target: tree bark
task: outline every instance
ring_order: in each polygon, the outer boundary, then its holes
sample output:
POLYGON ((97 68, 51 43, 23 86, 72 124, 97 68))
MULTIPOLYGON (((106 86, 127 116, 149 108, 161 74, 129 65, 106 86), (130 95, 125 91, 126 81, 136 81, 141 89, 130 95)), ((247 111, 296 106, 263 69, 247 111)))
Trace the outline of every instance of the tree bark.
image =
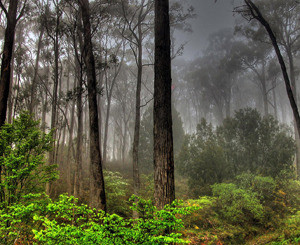
POLYGON ((78 75, 77 100, 76 98, 77 106, 77 118, 78 122, 77 133, 76 157, 75 159, 76 165, 76 166, 74 178, 74 196, 80 198, 81 196, 83 183, 82 182, 82 173, 83 169, 82 164, 83 136, 83 115, 82 94, 83 86, 82 67, 77 60, 76 64, 78 75))
POLYGON ((142 74, 143 70, 142 57, 142 51, 143 53, 142 44, 142 39, 141 22, 139 22, 138 29, 139 34, 138 53, 138 61, 137 59, 138 68, 137 81, 136 92, 135 123, 134 131, 133 150, 133 175, 134 193, 135 195, 139 195, 140 184, 139 167, 138 159, 139 147, 140 130, 141 112, 140 113, 141 107, 141 96, 142 74))
POLYGON ((104 181, 102 167, 102 161, 100 152, 99 135, 98 115, 97 106, 97 89, 96 78, 95 63, 92 44, 91 27, 90 23, 89 0, 78 0, 81 9, 83 25, 84 39, 84 51, 83 55, 86 68, 87 79, 88 93, 89 113, 90 127, 90 147, 91 169, 90 194, 90 206, 94 208, 99 208, 106 211, 106 201, 104 185, 104 181))
POLYGON ((10 84, 11 76, 11 66, 13 54, 13 50, 15 35, 15 31, 17 22, 17 18, 18 0, 9 0, 9 8, 7 12, 3 6, 2 10, 5 12, 7 19, 7 24, 5 32, 4 41, 3 53, 2 58, 1 68, 0 87, 0 128, 5 123, 9 93, 10 84))
POLYGON ((174 171, 173 141, 172 126, 171 103, 171 68, 170 45, 170 35, 169 12, 169 0, 155 0, 155 70, 154 93, 154 186, 155 184, 154 196, 155 204, 159 209, 163 208, 165 204, 170 204, 175 198, 174 171))

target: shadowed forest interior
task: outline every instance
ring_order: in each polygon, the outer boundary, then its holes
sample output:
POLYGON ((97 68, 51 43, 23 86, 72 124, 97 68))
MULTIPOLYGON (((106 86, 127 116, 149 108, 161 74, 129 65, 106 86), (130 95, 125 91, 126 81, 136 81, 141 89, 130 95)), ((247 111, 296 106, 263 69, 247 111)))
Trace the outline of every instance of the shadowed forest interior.
POLYGON ((300 125, 299 106, 300 56, 300 2, 296 0, 50 0, 0 0, 0 44, 1 48, 0 113, 0 244, 154 244, 300 244, 300 125))

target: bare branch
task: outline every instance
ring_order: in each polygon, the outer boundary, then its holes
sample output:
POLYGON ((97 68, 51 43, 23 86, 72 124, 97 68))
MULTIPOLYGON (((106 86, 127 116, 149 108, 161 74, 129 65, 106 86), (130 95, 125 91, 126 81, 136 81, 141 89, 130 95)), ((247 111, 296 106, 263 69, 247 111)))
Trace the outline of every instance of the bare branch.
POLYGON ((28 0, 25 0, 19 15, 18 16, 16 20, 17 23, 19 20, 20 20, 24 13, 27 1, 28 0))
POLYGON ((8 19, 8 12, 4 5, 3 6, 2 0, 0 0, 0 8, 2 9, 8 19))

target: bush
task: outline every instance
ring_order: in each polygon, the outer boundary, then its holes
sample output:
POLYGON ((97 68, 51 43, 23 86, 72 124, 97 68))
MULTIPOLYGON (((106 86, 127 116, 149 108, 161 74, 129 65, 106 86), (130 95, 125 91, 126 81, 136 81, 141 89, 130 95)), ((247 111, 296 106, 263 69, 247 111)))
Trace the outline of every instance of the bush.
POLYGON ((9 207, 8 212, 0 212, 0 237, 5 239, 6 244, 10 244, 14 241, 38 242, 40 244, 81 244, 85 245, 92 244, 165 244, 177 243, 180 244, 188 242, 180 238, 181 234, 177 232, 183 227, 183 221, 176 216, 188 214, 192 209, 188 207, 179 207, 182 203, 176 201, 171 205, 166 205, 163 210, 157 210, 155 206, 149 201, 133 196, 131 201, 136 201, 131 208, 139 213, 139 219, 125 219, 115 214, 105 214, 104 212, 91 209, 86 205, 78 205, 78 199, 65 195, 61 195, 57 201, 53 201, 46 196, 30 195, 24 204, 16 204, 9 207), (8 230, 3 228, 7 221, 11 224, 8 230))
POLYGON ((22 196, 29 193, 37 193, 43 191, 45 183, 53 180, 57 178, 56 165, 50 166, 46 166, 44 159, 45 152, 50 151, 52 139, 51 134, 44 134, 38 129, 39 122, 33 120, 30 114, 23 112, 18 118, 14 120, 12 124, 6 124, 2 126, 0 133, 0 166, 1 172, 0 195, 0 204, 3 208, 19 201, 22 196))
MULTIPOLYGON (((233 181, 235 177, 243 173, 250 173, 254 175, 269 176, 276 178, 281 171, 292 169, 295 150, 295 145, 288 129, 279 123, 271 116, 263 117, 255 110, 249 108, 235 112, 234 117, 225 119, 222 125, 214 129, 214 127, 203 119, 197 127, 196 133, 187 137, 176 160, 178 173, 188 178, 190 190, 195 198, 200 195, 210 195, 210 185, 227 181, 233 181)), ((257 181, 267 181, 265 178, 257 181)))
POLYGON ((222 216, 227 220, 235 224, 250 223, 254 223, 261 222, 264 217, 264 209, 256 193, 249 190, 242 189, 237 187, 234 183, 227 184, 223 183, 221 184, 216 184, 212 186, 213 195, 217 197, 217 208, 222 216))
POLYGON ((125 179, 123 177, 119 172, 116 172, 105 170, 104 173, 105 186, 107 202, 107 208, 109 213, 115 213, 124 217, 129 217, 131 213, 130 212, 128 199, 130 195, 128 194, 130 190, 129 188, 128 190, 129 185, 128 181, 125 179))

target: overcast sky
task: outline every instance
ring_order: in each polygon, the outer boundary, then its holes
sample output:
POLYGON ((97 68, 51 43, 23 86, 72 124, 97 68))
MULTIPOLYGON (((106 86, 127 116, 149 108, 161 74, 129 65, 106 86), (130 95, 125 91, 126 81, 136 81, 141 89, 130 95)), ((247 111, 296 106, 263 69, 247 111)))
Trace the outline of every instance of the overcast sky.
MULTIPOLYGON (((202 51, 207 45, 207 40, 209 35, 221 29, 234 26, 235 18, 233 15, 233 0, 218 0, 215 4, 215 0, 186 0, 189 4, 194 6, 197 16, 191 21, 193 32, 189 33, 176 32, 175 36, 177 44, 188 42, 185 47, 185 50, 183 56, 186 59, 192 59, 200 55, 202 51)), ((240 0, 235 0, 234 2, 235 6, 240 0)))

